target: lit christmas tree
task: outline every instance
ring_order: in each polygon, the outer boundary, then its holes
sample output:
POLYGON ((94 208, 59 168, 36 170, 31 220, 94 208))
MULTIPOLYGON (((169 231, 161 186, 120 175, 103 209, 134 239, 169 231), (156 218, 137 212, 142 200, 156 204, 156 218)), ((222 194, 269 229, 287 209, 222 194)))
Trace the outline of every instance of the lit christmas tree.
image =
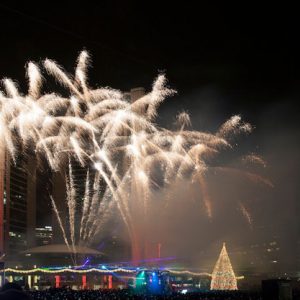
POLYGON ((225 243, 223 243, 223 246, 220 254, 212 274, 211 286, 211 290, 237 290, 237 280, 230 261, 226 248, 225 243))

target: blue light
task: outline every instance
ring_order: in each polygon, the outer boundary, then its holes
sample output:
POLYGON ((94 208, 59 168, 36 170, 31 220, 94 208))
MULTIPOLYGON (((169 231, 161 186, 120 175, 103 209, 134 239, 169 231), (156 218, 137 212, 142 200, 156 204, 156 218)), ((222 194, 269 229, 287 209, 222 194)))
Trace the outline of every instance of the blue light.
POLYGON ((102 269, 106 269, 106 267, 102 265, 101 268, 102 269))

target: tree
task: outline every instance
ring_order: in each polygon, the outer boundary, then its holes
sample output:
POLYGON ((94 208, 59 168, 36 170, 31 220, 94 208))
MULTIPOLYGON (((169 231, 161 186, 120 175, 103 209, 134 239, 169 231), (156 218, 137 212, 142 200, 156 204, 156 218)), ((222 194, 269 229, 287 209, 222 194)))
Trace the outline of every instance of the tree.
POLYGON ((211 290, 237 290, 237 280, 230 261, 226 248, 225 243, 223 243, 223 246, 220 254, 213 271, 212 275, 211 286, 211 290))

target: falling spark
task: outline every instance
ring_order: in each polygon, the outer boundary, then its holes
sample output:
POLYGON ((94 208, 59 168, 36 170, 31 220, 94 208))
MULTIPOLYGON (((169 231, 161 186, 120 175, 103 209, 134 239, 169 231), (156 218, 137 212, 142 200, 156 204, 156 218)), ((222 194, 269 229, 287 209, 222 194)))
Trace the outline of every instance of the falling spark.
POLYGON ((246 155, 246 156, 242 158, 243 162, 247 163, 256 164, 260 165, 265 168, 267 167, 267 163, 265 162, 263 158, 258 155, 254 154, 249 154, 251 155, 246 155))
POLYGON ((40 90, 42 83, 42 77, 39 69, 34 63, 30 62, 29 61, 27 70, 27 74, 29 81, 29 90, 28 92, 30 96, 36 99, 39 98, 40 94, 40 90))
POLYGON ((252 220, 252 218, 250 213, 246 208, 243 203, 239 202, 239 206, 242 213, 245 218, 250 226, 252 226, 253 225, 252 220))
POLYGON ((63 234, 63 236, 65 243, 67 246, 69 250, 70 252, 71 250, 70 245, 68 240, 67 237, 64 227, 62 223, 62 221, 56 205, 54 200, 52 196, 50 196, 51 201, 53 209, 55 213, 60 227, 63 234))

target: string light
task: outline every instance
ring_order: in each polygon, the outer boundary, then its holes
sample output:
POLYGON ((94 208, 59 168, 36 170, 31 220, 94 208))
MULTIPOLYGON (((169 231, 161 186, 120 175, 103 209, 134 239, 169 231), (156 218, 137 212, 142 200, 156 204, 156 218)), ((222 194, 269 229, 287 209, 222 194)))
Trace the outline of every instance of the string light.
MULTIPOLYGON (((101 273, 113 273, 117 272, 124 273, 134 273, 138 271, 138 269, 136 270, 132 270, 121 268, 111 269, 104 269, 106 270, 94 268, 81 270, 77 270, 69 268, 55 269, 34 268, 34 269, 23 270, 12 268, 8 268, 0 270, 0 274, 2 272, 10 273, 23 274, 29 274, 41 272, 41 273, 54 274, 62 273, 66 272, 71 273, 76 273, 81 274, 94 272, 101 273)), ((199 273, 186 270, 179 271, 170 269, 166 269, 166 271, 172 274, 178 275, 182 275, 203 276, 212 277, 212 274, 205 272, 201 272, 199 273)), ((235 278, 238 280, 244 279, 244 276, 240 276, 235 278)))
POLYGON ((186 275, 201 276, 206 276, 211 277, 211 274, 209 273, 204 272, 200 273, 192 272, 187 270, 179 271, 174 270, 170 269, 167 269, 165 270, 173 274, 179 275, 188 274, 186 275))
POLYGON ((132 273, 136 272, 135 270, 131 270, 120 268, 118 268, 110 270, 108 269, 104 270, 95 268, 80 270, 76 270, 69 268, 58 269, 54 270, 48 269, 38 268, 26 270, 22 270, 11 268, 7 268, 4 270, 0 270, 0 272, 5 272, 22 274, 39 273, 37 272, 52 274, 65 273, 63 272, 73 273, 77 273, 81 274, 94 272, 103 273, 112 273, 117 272, 132 273))
MULTIPOLYGON (((180 271, 172 269, 164 269, 171 274, 179 275, 183 275, 202 276, 212 277, 211 284, 211 290, 237 290, 237 280, 244 279, 244 276, 235 276, 230 261, 224 242, 223 247, 218 260, 212 274, 205 272, 194 272, 187 270, 182 270, 180 271)), ((82 274, 95 272, 104 274, 120 272, 121 273, 133 273, 137 272, 140 268, 134 269, 130 269, 118 268, 112 269, 102 268, 100 269, 96 268, 84 269, 80 270, 69 268, 51 268, 53 269, 45 268, 35 268, 33 269, 23 270, 16 268, 8 268, 0 270, 0 272, 22 274, 44 273, 49 274, 72 273, 82 274)))
POLYGON ((238 289, 237 284, 237 277, 236 277, 231 264, 226 248, 225 243, 223 243, 223 246, 220 254, 211 276, 212 277, 211 284, 211 290, 236 290, 238 289))

